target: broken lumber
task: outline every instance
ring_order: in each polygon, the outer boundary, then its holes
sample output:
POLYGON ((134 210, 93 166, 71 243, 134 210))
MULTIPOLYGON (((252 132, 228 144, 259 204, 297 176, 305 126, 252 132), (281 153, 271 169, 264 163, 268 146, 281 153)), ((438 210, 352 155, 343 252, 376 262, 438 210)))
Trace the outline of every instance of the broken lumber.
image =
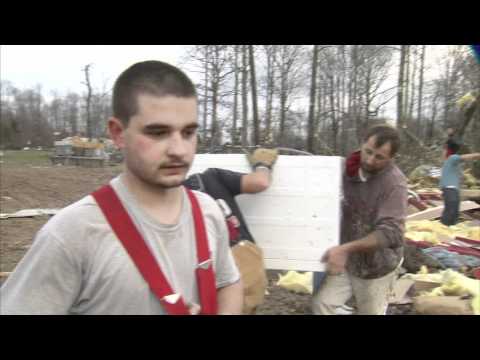
MULTIPOLYGON (((444 206, 440 206, 432 208, 413 214, 408 215, 406 219, 407 221, 412 220, 430 220, 435 219, 440 217, 443 211, 444 206)), ((476 209, 480 209, 480 205, 472 201, 461 201, 459 212, 476 209)))
POLYGON ((480 190, 468 189, 461 189, 460 194, 461 199, 464 200, 480 200, 480 190))

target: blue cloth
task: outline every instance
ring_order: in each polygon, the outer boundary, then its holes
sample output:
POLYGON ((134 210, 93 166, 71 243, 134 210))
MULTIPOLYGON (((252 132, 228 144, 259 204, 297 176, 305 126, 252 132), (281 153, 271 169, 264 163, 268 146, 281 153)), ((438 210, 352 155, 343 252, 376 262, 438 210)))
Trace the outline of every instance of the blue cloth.
POLYGON ((480 63, 480 45, 471 45, 471 47, 475 55, 478 62, 480 63))
POLYGON ((434 258, 447 268, 452 268, 457 270, 463 266, 467 266, 472 268, 480 266, 480 258, 475 257, 467 255, 463 255, 452 252, 440 247, 432 247, 430 248, 422 249, 422 252, 434 258))
POLYGON ((461 163, 461 157, 456 154, 452 154, 444 163, 442 169, 440 183, 440 188, 451 187, 456 187, 458 190, 460 187, 460 177, 462 172, 461 163))
POLYGON ((326 274, 326 272, 313 272, 313 294, 314 294, 319 290, 321 283, 323 280, 326 274))

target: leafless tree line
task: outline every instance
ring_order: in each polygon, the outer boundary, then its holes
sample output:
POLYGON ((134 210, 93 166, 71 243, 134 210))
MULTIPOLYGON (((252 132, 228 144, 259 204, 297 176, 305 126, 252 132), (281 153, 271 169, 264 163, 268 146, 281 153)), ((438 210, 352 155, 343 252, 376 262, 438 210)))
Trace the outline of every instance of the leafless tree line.
MULTIPOLYGON (((425 63, 427 55, 433 46, 417 45, 198 45, 189 48, 181 64, 189 71, 197 73, 202 80, 197 84, 200 96, 201 124, 201 139, 206 150, 226 142, 238 145, 271 145, 293 147, 314 153, 344 155, 358 146, 366 127, 379 122, 388 122, 400 128, 406 142, 426 147, 444 139, 446 127, 457 127, 461 130, 466 121, 455 102, 466 93, 480 89, 479 66, 468 46, 452 46, 440 64, 433 64, 438 71, 427 79, 425 74, 433 68, 425 63), (387 108, 396 110, 396 116, 387 114, 387 108)), ((480 110, 470 120, 471 131, 464 132, 465 140, 478 148, 480 136, 480 110)))
MULTIPOLYGON (((196 79, 199 98, 201 147, 211 149, 221 144, 277 146, 291 147, 317 154, 344 155, 359 146, 364 129, 375 123, 387 121, 401 128, 405 142, 425 149, 445 138, 445 128, 456 127, 459 133, 474 150, 480 150, 480 109, 466 115, 456 105, 457 100, 468 92, 480 90, 480 66, 467 46, 452 46, 439 64, 427 65, 426 58, 435 45, 196 45, 187 48, 181 64, 196 79), (397 113, 392 117, 392 108, 397 113)), ((46 102, 40 86, 22 91, 6 81, 1 82, 1 147, 13 147, 51 145, 54 131, 60 136, 81 135, 88 137, 104 136, 106 120, 110 115, 110 91, 96 89, 92 86, 91 75, 95 65, 89 64, 83 67, 85 91, 81 94, 71 92, 62 96, 54 91, 46 102)))
POLYGON ((91 138, 106 136, 105 130, 106 120, 111 114, 111 101, 109 92, 105 88, 101 91, 94 88, 91 83, 90 76, 91 63, 82 69, 85 79, 86 92, 82 94, 71 92, 63 96, 54 91, 50 94, 50 100, 46 101, 40 85, 32 89, 19 89, 7 81, 1 81, 1 115, 0 134, 1 146, 5 148, 22 148, 26 146, 52 146, 54 140, 76 135, 91 138))

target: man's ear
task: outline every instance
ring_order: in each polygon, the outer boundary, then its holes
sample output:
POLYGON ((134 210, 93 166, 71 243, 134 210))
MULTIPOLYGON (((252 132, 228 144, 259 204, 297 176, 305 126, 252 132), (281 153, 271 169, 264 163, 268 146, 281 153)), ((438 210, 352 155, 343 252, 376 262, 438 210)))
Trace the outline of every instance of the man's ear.
POLYGON ((115 117, 111 117, 108 121, 108 128, 110 136, 110 137, 118 148, 121 149, 124 147, 124 136, 125 126, 120 119, 119 119, 115 117))

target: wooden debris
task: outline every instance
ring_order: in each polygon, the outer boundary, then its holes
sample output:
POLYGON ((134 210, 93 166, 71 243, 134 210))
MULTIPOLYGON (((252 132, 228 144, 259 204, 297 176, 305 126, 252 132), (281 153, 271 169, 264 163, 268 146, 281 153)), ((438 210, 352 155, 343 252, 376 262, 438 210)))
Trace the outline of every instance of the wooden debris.
MULTIPOLYGON (((407 221, 412 220, 430 220, 435 219, 440 217, 443 211, 444 206, 437 206, 439 207, 430 208, 420 212, 413 214, 407 216, 407 221)), ((476 209, 480 209, 480 205, 472 201, 461 201, 459 212, 476 209)))

